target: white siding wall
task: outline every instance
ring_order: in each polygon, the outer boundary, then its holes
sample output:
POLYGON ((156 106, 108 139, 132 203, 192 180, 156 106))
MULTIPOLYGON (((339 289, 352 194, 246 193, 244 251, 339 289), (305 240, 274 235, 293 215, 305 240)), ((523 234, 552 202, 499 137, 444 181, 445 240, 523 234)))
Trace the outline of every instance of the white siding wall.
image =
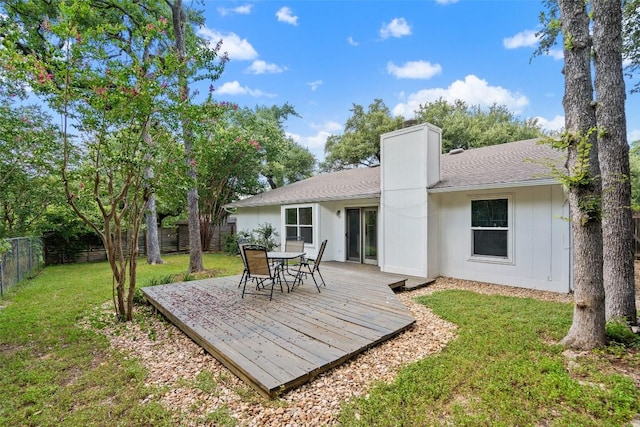
POLYGON ((313 210, 314 231, 314 244, 305 244, 305 251, 308 258, 316 258, 320 243, 327 238, 328 242, 323 257, 323 261, 339 261, 344 262, 346 258, 346 221, 345 208, 378 207, 379 203, 378 199, 356 199, 358 200, 340 201, 306 204, 252 208, 239 208, 236 214, 238 231, 246 230, 250 231, 255 229, 266 222, 272 224, 280 236, 282 246, 285 242, 284 221, 284 209, 288 207, 301 206, 312 206, 313 210))
POLYGON ((489 191, 445 193, 429 195, 436 199, 440 207, 439 219, 440 239, 440 272, 442 276, 551 291, 566 292, 570 291, 570 226, 567 220, 568 210, 564 193, 559 185, 489 191), (511 263, 493 263, 474 260, 471 256, 471 198, 477 196, 502 196, 510 196, 512 205, 512 233, 513 250, 511 263))
POLYGON ((428 218, 427 188, 430 183, 437 182, 440 176, 440 129, 431 125, 426 124, 407 128, 381 135, 381 190, 380 213, 381 223, 379 243, 381 247, 379 260, 381 271, 424 277, 429 277, 429 243, 431 239, 428 218))
POLYGON ((237 231, 251 231, 256 229, 261 225, 265 223, 270 223, 280 235, 282 235, 280 211, 280 206, 267 206, 269 207, 246 208, 237 209, 236 220, 237 231))

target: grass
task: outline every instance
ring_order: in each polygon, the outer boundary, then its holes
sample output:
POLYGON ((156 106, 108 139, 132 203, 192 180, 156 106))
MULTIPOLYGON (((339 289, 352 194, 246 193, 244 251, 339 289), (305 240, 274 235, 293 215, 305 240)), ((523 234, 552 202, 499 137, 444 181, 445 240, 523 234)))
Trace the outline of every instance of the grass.
MULTIPOLYGON (((404 369, 393 383, 376 385, 366 397, 346 405, 341 417, 342 426, 415 426, 438 425, 473 426, 623 426, 640 411, 639 391, 629 377, 615 373, 606 352, 585 354, 570 362, 563 355, 564 349, 554 343, 565 335, 570 325, 572 308, 568 305, 527 299, 480 295, 471 292, 451 290, 432 294, 419 300, 440 316, 458 325, 458 337, 442 353, 424 359, 404 369)), ((631 354, 637 369, 638 355, 631 354)))
MULTIPOLYGON (((450 290, 424 297, 419 300, 440 316, 458 325, 458 336, 443 351, 404 368, 392 384, 377 383, 365 397, 345 404, 339 420, 343 426, 420 426, 443 425, 470 426, 618 426, 627 424, 640 410, 638 391, 630 377, 616 373, 615 366, 622 366, 629 372, 640 373, 640 356, 620 343, 632 340, 614 323, 608 332, 620 338, 609 348, 568 359, 554 342, 566 334, 572 319, 570 305, 526 299, 481 295, 470 292, 450 290)), ((111 281, 109 267, 105 262, 48 267, 37 277, 18 286, 3 300, 4 308, 0 310, 0 425, 43 426, 168 426, 190 422, 184 414, 174 413, 160 405, 159 398, 167 390, 146 385, 147 373, 140 361, 109 349, 106 339, 94 330, 105 320, 94 314, 97 308, 111 299, 111 281), (94 328, 82 327, 86 320, 91 321, 94 328)), ((165 256, 166 264, 153 266, 140 263, 138 282, 142 287, 175 281, 197 279, 184 274, 188 264, 188 255, 165 256)), ((218 276, 241 273, 240 258, 207 253, 203 262, 218 276)), ((204 371, 184 385, 215 397, 225 379, 204 371)), ((232 426, 236 423, 228 408, 222 407, 200 415, 199 423, 207 425, 232 426)), ((256 400, 256 393, 246 387, 235 390, 248 404, 256 400)), ((150 314, 138 311, 135 321, 147 326, 150 314)))
MULTIPOLYGON (((36 278, 19 284, 3 301, 5 307, 0 310, 0 416, 0 425, 47 426, 119 426, 151 425, 156 426, 174 426, 176 416, 163 408, 153 396, 159 396, 158 390, 145 385, 146 370, 138 361, 109 350, 107 341, 103 336, 81 326, 79 322, 91 316, 97 306, 111 300, 111 274, 107 262, 46 267, 36 278)), ((185 278, 185 271, 188 265, 188 255, 164 256, 165 264, 153 266, 148 265, 141 260, 138 270, 138 285, 143 286, 158 284, 168 278, 185 278)), ((215 267, 214 273, 219 276, 241 273, 242 269, 240 258, 217 254, 204 254, 204 266, 215 267)), ((224 418, 226 412, 222 409, 214 418, 224 418)), ((207 387, 207 379, 202 378, 203 387, 207 387)))

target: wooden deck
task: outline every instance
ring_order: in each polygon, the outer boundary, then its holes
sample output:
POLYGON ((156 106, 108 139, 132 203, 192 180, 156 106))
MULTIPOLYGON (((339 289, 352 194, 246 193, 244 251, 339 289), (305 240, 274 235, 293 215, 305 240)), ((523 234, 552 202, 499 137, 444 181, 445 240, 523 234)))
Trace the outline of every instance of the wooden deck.
POLYGON ((346 269, 323 263, 322 273, 327 285, 318 292, 310 277, 291 293, 276 291, 272 302, 267 296, 247 295, 242 299, 238 284, 240 277, 234 276, 148 287, 141 289, 148 300, 179 328, 234 373, 264 396, 272 397, 303 384, 365 350, 396 335, 411 326, 415 321, 406 308, 395 296, 390 286, 398 282, 398 275, 388 275, 371 270, 346 269))

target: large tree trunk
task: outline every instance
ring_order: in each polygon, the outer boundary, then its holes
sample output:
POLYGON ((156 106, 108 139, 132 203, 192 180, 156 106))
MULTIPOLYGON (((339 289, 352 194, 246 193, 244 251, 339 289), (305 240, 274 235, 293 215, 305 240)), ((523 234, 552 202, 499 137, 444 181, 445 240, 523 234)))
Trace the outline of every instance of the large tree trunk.
MULTIPOLYGON (((189 238, 190 257, 189 272, 199 272, 204 270, 200 237, 199 199, 198 195, 196 167, 192 154, 193 136, 190 127, 190 119, 186 113, 182 112, 181 121, 188 173, 192 187, 188 190, 187 198, 189 238)), ((187 67, 185 51, 185 27, 187 23, 185 12, 182 5, 182 0, 176 0, 171 6, 172 12, 172 22, 175 35, 177 55, 184 67, 187 67)), ((182 74, 179 78, 179 89, 181 102, 188 102, 189 98, 189 88, 186 76, 186 71, 182 70, 182 74)))
MULTIPOLYGON (((154 177, 154 172, 151 167, 147 167, 144 172, 145 184, 150 191, 150 195, 146 205, 145 217, 146 225, 146 252, 147 262, 152 265, 163 264, 162 260, 158 235, 158 225, 155 199, 155 195, 151 189, 149 183, 151 183, 154 177)), ((153 145, 153 140, 150 133, 150 120, 146 121, 143 131, 143 140, 149 146, 153 145)))
POLYGON ((155 195, 151 194, 147 204, 147 208, 145 216, 146 226, 146 255, 148 264, 154 265, 159 264, 164 264, 161 255, 161 250, 159 242, 158 227, 155 199, 155 195))
POLYGON ((605 330, 604 291, 602 274, 602 236, 600 206, 601 192, 595 128, 595 113, 593 103, 593 91, 591 73, 591 46, 589 32, 589 20, 584 0, 559 0, 564 50, 564 60, 565 90, 563 102, 565 113, 566 140, 568 147, 568 161, 569 175, 566 181, 571 212, 571 222, 573 237, 574 279, 575 305, 572 325, 567 335, 562 339, 562 344, 579 349, 590 349, 605 345, 605 330))
POLYGON ((602 206, 603 252, 604 256, 603 273, 605 292, 606 319, 623 318, 635 325, 636 319, 633 240, 633 222, 631 208, 631 194, 629 156, 629 148, 626 137, 625 86, 622 68, 622 5, 620 0, 594 0, 593 5, 593 40, 595 69, 596 109, 596 118, 598 126, 598 149, 602 180, 602 206))

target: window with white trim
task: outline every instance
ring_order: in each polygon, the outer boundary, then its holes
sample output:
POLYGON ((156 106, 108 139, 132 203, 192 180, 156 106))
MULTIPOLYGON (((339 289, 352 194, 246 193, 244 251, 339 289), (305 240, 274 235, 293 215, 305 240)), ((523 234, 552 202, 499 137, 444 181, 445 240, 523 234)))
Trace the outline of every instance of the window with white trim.
POLYGON ((477 257, 507 260, 511 259, 510 252, 510 211, 509 207, 510 201, 506 196, 502 198, 478 199, 471 201, 471 253, 472 257, 477 257))
POLYGON ((305 207, 299 207, 285 208, 285 226, 286 238, 290 238, 299 236, 303 238, 306 244, 313 244, 313 209, 309 206, 305 207))

